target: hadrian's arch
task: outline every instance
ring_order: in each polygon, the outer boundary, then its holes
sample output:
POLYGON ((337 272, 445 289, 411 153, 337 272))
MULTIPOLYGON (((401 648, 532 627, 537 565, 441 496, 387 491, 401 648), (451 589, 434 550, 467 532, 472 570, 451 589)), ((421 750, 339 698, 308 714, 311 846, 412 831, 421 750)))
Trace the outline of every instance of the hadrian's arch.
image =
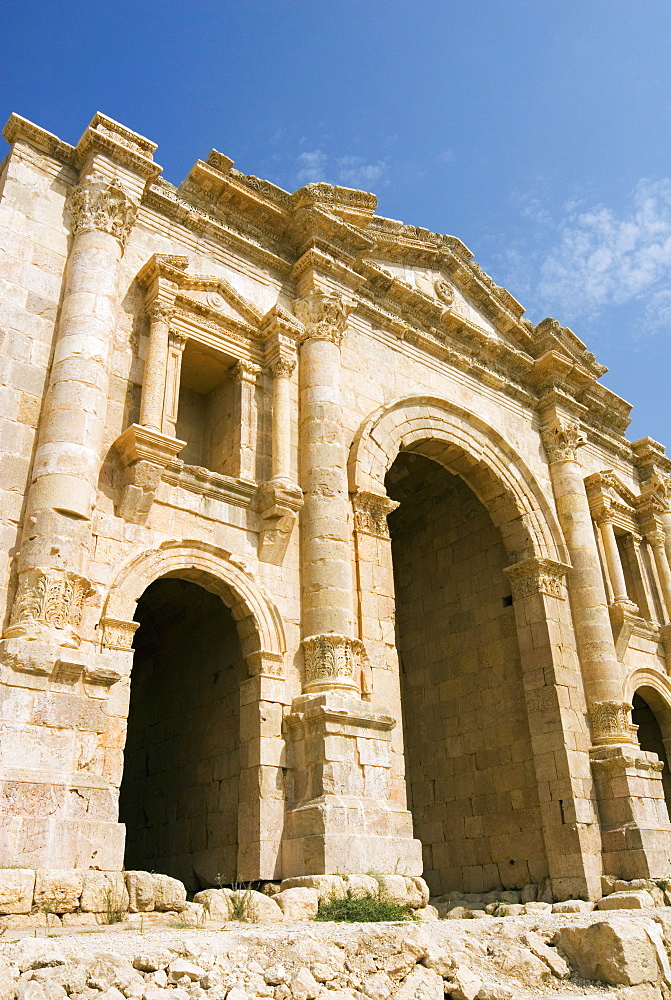
POLYGON ((192 889, 249 878, 272 877, 278 868, 280 830, 268 837, 258 788, 273 789, 280 800, 283 782, 280 769, 261 764, 253 748, 258 745, 263 714, 264 737, 268 735, 268 714, 279 720, 273 738, 281 739, 280 714, 263 711, 260 686, 265 676, 272 676, 274 685, 283 683, 284 634, 279 614, 237 558, 215 547, 198 542, 169 543, 137 557, 119 573, 110 591, 102 621, 103 646, 135 628, 128 709, 124 767, 120 777, 119 820, 126 825, 125 867, 160 871, 181 879, 192 889))
MULTIPOLYGON (((567 727, 550 673, 544 678, 540 663, 570 668, 577 697, 583 697, 577 662, 566 662, 559 630, 572 627, 564 583, 568 560, 561 533, 543 492, 522 460, 496 431, 475 415, 435 397, 399 400, 376 412, 361 429, 350 451, 350 488, 354 499, 387 494, 399 506, 388 515, 390 543, 378 538, 378 561, 390 563, 388 603, 395 626, 403 739, 396 744, 404 759, 408 802, 424 853, 425 874, 434 894, 459 889, 473 892, 521 885, 563 875, 558 850, 564 805, 579 793, 577 777, 590 784, 588 757, 570 762, 561 752, 554 755, 553 770, 564 790, 548 790, 547 751, 549 734, 567 727)), ((366 639, 368 603, 381 598, 379 579, 366 594, 365 540, 358 531, 360 623, 366 639)))

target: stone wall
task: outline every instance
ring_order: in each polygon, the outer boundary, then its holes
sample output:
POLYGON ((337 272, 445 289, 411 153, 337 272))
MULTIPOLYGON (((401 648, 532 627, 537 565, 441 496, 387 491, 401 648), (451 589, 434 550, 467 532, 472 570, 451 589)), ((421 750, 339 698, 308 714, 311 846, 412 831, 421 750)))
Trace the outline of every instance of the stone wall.
POLYGON ((424 847, 425 876, 434 894, 460 888, 474 893, 501 886, 518 889, 547 875, 536 786, 509 583, 502 570, 508 560, 499 535, 484 507, 463 481, 422 456, 400 456, 387 477, 388 493, 402 503, 389 519, 392 538, 409 800, 416 833, 424 847))

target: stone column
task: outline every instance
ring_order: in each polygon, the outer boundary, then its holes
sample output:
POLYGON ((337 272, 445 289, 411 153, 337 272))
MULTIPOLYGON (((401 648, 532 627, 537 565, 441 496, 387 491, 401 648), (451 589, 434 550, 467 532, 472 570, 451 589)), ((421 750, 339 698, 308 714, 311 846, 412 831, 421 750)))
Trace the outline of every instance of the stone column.
POLYGON ((288 804, 282 855, 284 876, 375 871, 419 875, 422 869, 421 846, 412 836, 412 819, 404 804, 392 799, 391 733, 397 723, 385 708, 362 699, 362 676, 366 676, 367 656, 363 641, 354 633, 353 560, 343 415, 340 398, 340 349, 350 309, 339 295, 315 290, 295 303, 295 313, 304 326, 299 341, 301 483, 305 498, 301 516, 304 694, 293 701, 291 714, 285 720, 290 739, 288 747, 288 804))
POLYGON ((162 427, 168 357, 170 322, 174 314, 174 307, 170 304, 155 300, 148 308, 150 323, 149 345, 145 362, 142 391, 140 415, 140 424, 160 432, 162 427))
MULTIPOLYGON (((304 505, 301 515, 302 565, 303 573, 303 631, 308 650, 325 634, 339 635, 341 649, 351 641, 353 609, 351 536, 347 473, 347 451, 344 438, 343 417, 340 399, 340 350, 350 308, 340 296, 313 291, 306 298, 295 301, 295 313, 304 325, 300 351, 300 405, 301 484, 304 492, 304 505)), ((332 678, 353 688, 353 680, 348 674, 347 659, 334 652, 332 678)))
MULTIPOLYGON (((120 868, 123 860, 124 827, 116 823, 117 792, 96 766, 90 766, 92 745, 99 745, 109 721, 103 707, 110 685, 120 678, 113 655, 98 653, 90 641, 81 648, 85 599, 93 593, 87 576, 93 534, 91 523, 103 453, 111 350, 114 340, 122 252, 138 208, 119 180, 88 171, 67 198, 73 237, 64 277, 62 303, 47 391, 41 416, 18 564, 18 584, 10 620, 0 647, 0 662, 16 673, 14 690, 24 688, 22 705, 34 707, 21 717, 15 736, 21 762, 6 753, 0 775, 5 793, 11 795, 11 857, 2 862, 42 868, 120 868)), ((12 732, 5 733, 5 749, 15 742, 12 732)), ((0 819, 0 841, 5 837, 4 819, 0 819)))
POLYGON ((659 579, 667 621, 671 621, 671 572, 665 544, 667 536, 663 530, 657 529, 646 533, 646 539, 651 547, 659 579))
POLYGON ((256 383, 261 371, 259 366, 244 360, 240 360, 233 366, 232 375, 235 383, 236 395, 233 416, 233 452, 235 460, 234 476, 252 482, 256 481, 257 408, 255 399, 256 383))
POLYGON ((613 590, 613 598, 615 602, 625 602, 630 603, 628 594, 619 550, 617 544, 612 520, 605 515, 597 521, 602 538, 610 582, 613 590))
POLYGON ((577 457, 577 449, 583 442, 579 426, 572 415, 548 401, 542 407, 542 438, 548 458, 557 511, 572 563, 568 583, 573 622, 591 727, 591 757, 601 823, 604 870, 622 878, 657 877, 671 866, 671 827, 665 810, 657 757, 640 751, 630 716, 631 705, 623 699, 624 679, 616 653, 582 470, 577 457))
POLYGON ((127 236, 135 219, 137 206, 118 181, 91 172, 70 194, 68 203, 74 239, 66 267, 64 294, 50 377, 41 418, 18 568, 18 588, 6 637, 26 637, 72 647, 78 645, 82 603, 89 586, 86 574, 91 537, 90 522, 103 455, 103 441, 109 382, 109 358, 115 330, 120 261, 127 236))
POLYGON ((276 355, 268 364, 273 378, 272 395, 272 422, 271 445, 272 449, 271 482, 293 484, 291 474, 290 434, 291 420, 291 378, 296 365, 295 353, 289 354, 285 351, 276 355))
POLYGON ((172 438, 176 438, 176 427, 178 416, 179 395, 182 357, 188 339, 183 333, 171 330, 168 337, 168 352, 164 402, 163 403, 162 434, 172 438))

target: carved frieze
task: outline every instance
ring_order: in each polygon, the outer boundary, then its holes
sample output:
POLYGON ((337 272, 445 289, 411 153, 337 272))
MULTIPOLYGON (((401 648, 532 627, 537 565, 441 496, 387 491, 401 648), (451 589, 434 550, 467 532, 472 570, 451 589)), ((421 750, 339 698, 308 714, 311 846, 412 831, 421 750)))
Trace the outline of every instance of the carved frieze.
POLYGON ((508 567, 504 571, 511 584, 514 600, 518 600, 535 595, 541 594, 560 599, 565 599, 566 593, 565 579, 570 566, 544 558, 532 558, 508 567))
POLYGON ((636 744, 636 734, 638 727, 631 723, 631 713, 632 705, 626 702, 604 701, 593 705, 590 713, 592 733, 592 741, 594 745, 631 744, 636 744))
POLYGON ((310 339, 317 339, 328 340, 340 347, 346 329, 348 317, 355 305, 345 302, 342 296, 335 294, 330 294, 320 291, 312 291, 305 298, 294 300, 294 312, 305 328, 299 336, 300 343, 310 339))
POLYGON ((541 430, 541 435, 544 447, 550 463, 558 461, 577 461, 577 449, 586 442, 579 425, 574 420, 555 418, 552 422, 545 425, 541 430))
POLYGON ((136 219, 138 206, 116 179, 111 180, 93 172, 80 185, 71 191, 68 200, 68 205, 72 222, 72 229, 74 234, 95 230, 107 233, 115 237, 123 248, 136 219))
POLYGON ((82 640, 78 633, 82 618, 84 598, 92 592, 89 581, 79 575, 51 570, 30 569, 21 574, 9 624, 4 634, 6 638, 24 637, 49 641, 72 648, 78 648, 82 640))
POLYGON ((344 689, 358 694, 360 690, 359 675, 362 663, 365 659, 365 648, 360 640, 350 637, 333 633, 325 633, 303 639, 305 674, 304 686, 306 691, 344 689))
POLYGON ((389 538, 389 532, 387 520, 387 515, 400 506, 398 502, 391 500, 388 496, 368 491, 359 490, 352 498, 354 512, 355 530, 378 536, 382 538, 389 538))

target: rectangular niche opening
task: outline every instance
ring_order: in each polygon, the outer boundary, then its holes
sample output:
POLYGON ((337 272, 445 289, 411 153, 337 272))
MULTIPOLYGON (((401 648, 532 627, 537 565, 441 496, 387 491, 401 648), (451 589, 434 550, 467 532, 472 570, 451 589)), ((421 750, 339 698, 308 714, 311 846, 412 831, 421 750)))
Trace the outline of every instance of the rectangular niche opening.
POLYGON ((230 370, 237 360, 231 356, 190 339, 185 346, 182 361, 176 430, 177 437, 188 442, 179 457, 188 465, 199 466, 224 475, 234 475, 235 457, 232 452, 234 441, 235 384, 230 370))

